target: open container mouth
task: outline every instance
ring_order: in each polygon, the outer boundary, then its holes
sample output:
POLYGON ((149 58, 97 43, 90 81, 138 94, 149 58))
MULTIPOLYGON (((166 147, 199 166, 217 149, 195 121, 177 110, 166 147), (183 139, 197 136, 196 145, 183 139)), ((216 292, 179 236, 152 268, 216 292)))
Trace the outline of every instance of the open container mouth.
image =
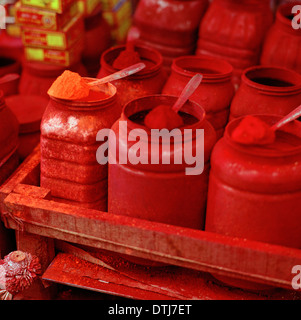
MULTIPOLYGON (((246 116, 243 116, 230 121, 225 130, 224 138, 232 147, 241 152, 253 155, 257 157, 275 157, 288 156, 297 154, 301 154, 301 122, 296 120, 289 123, 284 126, 276 131, 276 135, 275 142, 265 145, 247 145, 241 144, 237 142, 232 139, 232 133, 246 116)), ((258 118, 266 123, 271 126, 280 120, 283 116, 275 115, 263 115, 265 114, 257 115, 252 115, 258 118)))
MULTIPOLYGON (((301 1, 295 1, 293 2, 281 4, 279 7, 276 14, 277 19, 289 27, 293 30, 294 30, 292 26, 292 21, 297 14, 292 13, 292 10, 294 6, 298 5, 300 6, 301 5, 301 1)), ((297 32, 300 33, 300 30, 299 29, 295 31, 299 31, 297 32)))
POLYGON ((290 94, 296 92, 301 92, 301 75, 291 70, 284 68, 268 66, 256 66, 247 69, 243 72, 242 81, 249 86, 262 91, 273 94, 277 95, 286 94, 290 94))
POLYGON ((0 57, 0 68, 5 67, 11 66, 12 65, 16 63, 16 60, 6 57, 0 57))
POLYGON ((217 58, 209 57, 205 55, 200 55, 198 56, 185 56, 179 57, 174 59, 172 65, 172 70, 179 74, 184 76, 191 77, 198 73, 203 75, 203 81, 221 81, 226 79, 230 79, 232 76, 233 68, 231 64, 226 61, 222 59, 217 58))
MULTIPOLYGON (((132 128, 139 128, 143 129, 148 132, 151 132, 152 129, 148 128, 144 125, 144 118, 151 110, 160 105, 168 105, 172 106, 176 101, 178 97, 170 95, 163 95, 159 94, 157 95, 152 95, 132 100, 124 106, 122 113, 122 119, 128 121, 128 125, 132 128), (141 114, 141 117, 138 115, 141 114)), ((183 118, 187 117, 186 121, 184 118, 184 125, 178 128, 182 132, 186 129, 192 129, 199 128, 201 124, 205 118, 205 110, 201 106, 196 103, 192 101, 188 100, 185 104, 181 109, 179 113, 183 118)))
POLYGON ((115 101, 117 90, 116 88, 113 84, 109 83, 104 83, 106 84, 101 84, 96 87, 97 91, 93 90, 90 90, 90 93, 88 97, 83 99, 75 100, 68 100, 56 98, 51 96, 50 98, 54 101, 60 104, 66 105, 70 109, 77 109, 81 108, 88 111, 88 110, 107 105, 110 101, 110 100, 114 99, 115 101))
MULTIPOLYGON (((143 46, 139 45, 135 45, 135 50, 140 56, 141 62, 145 63, 146 67, 137 73, 130 76, 125 79, 135 79, 144 78, 148 76, 152 76, 155 73, 159 72, 162 66, 163 60, 162 55, 156 50, 143 46)), ((126 49, 126 45, 120 45, 113 48, 109 48, 102 54, 101 61, 101 66, 108 70, 111 74, 118 71, 121 69, 114 68, 113 65, 114 62, 121 52, 126 49)))

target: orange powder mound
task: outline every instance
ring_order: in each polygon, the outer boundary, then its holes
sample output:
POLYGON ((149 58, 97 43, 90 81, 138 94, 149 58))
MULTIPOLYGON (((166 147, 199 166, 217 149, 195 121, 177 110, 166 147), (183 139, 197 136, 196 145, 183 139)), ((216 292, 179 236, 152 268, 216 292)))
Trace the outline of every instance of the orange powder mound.
POLYGON ((89 96, 90 91, 90 87, 78 73, 72 72, 66 69, 62 74, 62 75, 57 78, 49 89, 47 93, 51 96, 61 99, 70 100, 79 100, 89 96))
POLYGON ((245 117, 233 131, 231 136, 234 141, 241 144, 250 145, 264 145, 272 143, 275 141, 275 135, 274 131, 270 128, 268 124, 256 117, 249 115, 245 117))
POLYGON ((170 130, 181 127, 184 123, 183 120, 180 115, 173 111, 171 107, 167 105, 159 105, 149 112, 145 118, 144 123, 148 128, 153 129, 162 129, 166 128, 166 129, 170 130))

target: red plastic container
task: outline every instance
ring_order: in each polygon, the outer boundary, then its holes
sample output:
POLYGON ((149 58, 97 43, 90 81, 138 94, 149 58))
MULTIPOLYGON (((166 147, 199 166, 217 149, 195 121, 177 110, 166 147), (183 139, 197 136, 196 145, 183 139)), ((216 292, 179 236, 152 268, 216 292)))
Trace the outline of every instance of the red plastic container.
POLYGON ((42 117, 47 105, 49 100, 45 97, 37 95, 11 95, 5 99, 6 104, 13 112, 17 118, 19 123, 19 145, 18 150, 19 156, 21 161, 25 159, 33 150, 37 146, 40 141, 40 125, 42 117))
MULTIPOLYGON (((66 68, 65 67, 48 64, 35 62, 29 62, 25 61, 23 64, 23 69, 21 75, 19 86, 19 94, 41 95, 49 98, 47 92, 50 87, 57 77, 61 75, 66 68)), ((87 76, 87 72, 84 66, 80 63, 66 69, 79 73, 82 76, 87 76)))
POLYGON ((50 189, 53 196, 59 201, 69 203, 73 203, 79 206, 107 211, 107 166, 98 164, 96 160, 96 152, 101 143, 96 141, 96 136, 99 130, 106 128, 110 128, 120 115, 120 109, 116 99, 116 89, 113 85, 108 83, 101 87, 102 93, 97 93, 87 101, 70 101, 51 98, 42 119, 41 128, 41 186, 50 189), (103 93, 109 97, 104 98, 103 93))
POLYGON ((24 55, 23 45, 21 37, 14 37, 7 34, 5 30, 1 30, 0 35, 0 52, 1 56, 5 56, 18 61, 19 61, 20 64, 22 60, 24 55))
MULTIPOLYGON (((118 98, 122 107, 128 102, 133 99, 147 95, 158 94, 160 93, 165 83, 167 77, 162 65, 162 55, 157 51, 153 49, 137 45, 139 46, 135 46, 135 50, 139 53, 141 61, 145 63, 146 67, 139 72, 126 78, 111 82, 117 87, 118 98)), ((101 61, 101 68, 97 77, 101 78, 111 74, 120 70, 113 67, 113 63, 120 53, 121 51, 125 50, 125 45, 119 45, 107 50, 102 54, 101 61)))
POLYGON ((202 82, 195 92, 190 98, 190 100, 194 101, 204 108, 206 115, 206 119, 214 126, 218 139, 223 135, 224 129, 228 121, 230 106, 234 93, 234 87, 232 83, 232 74, 233 68, 229 63, 224 60, 203 56, 185 56, 174 59, 172 66, 172 72, 167 81, 162 91, 163 94, 167 94, 179 96, 187 83, 196 73, 202 74, 203 78, 202 82))
POLYGON ((208 4, 208 0, 189 0, 185 1, 163 0, 140 0, 135 12, 133 20, 134 25, 139 29, 140 37, 154 43, 160 43, 166 46, 177 47, 193 46, 197 38, 197 32, 201 19, 208 4))
MULTIPOLYGON (((162 222, 168 224, 198 229, 202 229, 204 225, 205 206, 207 193, 209 169, 209 160, 211 151, 216 139, 215 131, 209 122, 204 119, 206 112, 195 103, 189 100, 181 109, 185 114, 191 118, 181 129, 175 137, 175 142, 171 144, 171 148, 166 155, 170 156, 170 164, 162 164, 162 150, 157 153, 151 151, 150 130, 144 126, 143 121, 145 114, 159 104, 172 105, 178 97, 163 95, 156 95, 136 99, 128 103, 124 108, 120 119, 111 127, 115 133, 117 142, 116 153, 117 160, 116 164, 109 162, 108 207, 108 211, 111 213, 139 218, 152 221, 162 222), (174 157, 177 151, 182 155, 184 148, 178 149, 183 144, 176 141, 183 140, 186 145, 189 141, 183 138, 183 129, 193 129, 192 144, 193 150, 199 146, 196 142, 196 129, 205 129, 204 148, 204 170, 201 174, 193 175, 186 175, 185 170, 187 163, 174 164, 174 157), (147 137, 140 140, 142 145, 150 151, 146 156, 147 162, 135 164, 130 160, 135 152, 132 147, 134 142, 127 141, 132 129, 144 129, 147 137), (120 121, 127 121, 127 133, 120 126, 120 121), (150 158, 159 156, 158 164, 154 164, 150 158), (126 164, 120 164, 121 159, 126 159, 126 164), (184 215, 183 212, 190 212, 184 215)), ((162 146, 162 142, 158 142, 157 146, 162 146)), ((112 154, 113 145, 109 152, 112 154)))
POLYGON ((112 45, 111 32, 110 27, 102 15, 103 14, 101 10, 97 9, 97 11, 92 15, 85 17, 84 22, 85 27, 84 42, 85 43, 84 48, 82 55, 82 61, 87 70, 89 77, 96 77, 98 72, 100 68, 100 62, 101 54, 112 45))
POLYGON ((301 30, 297 28, 297 30, 292 27, 292 16, 293 18, 292 9, 294 5, 301 5, 300 1, 293 2, 282 5, 278 8, 276 15, 276 20, 270 29, 266 37, 263 48, 261 58, 261 65, 272 65, 289 68, 297 72, 301 73, 301 30))
MULTIPOLYGON (((18 147, 19 142, 18 138, 19 126, 18 122, 15 116, 11 110, 6 106, 2 91, 0 91, 0 186, 6 181, 17 168, 19 164, 18 147)), ((4 258, 4 256, 10 252, 15 249, 15 241, 14 232, 5 228, 0 220, 0 258, 4 258)))
POLYGON ((285 115, 301 104, 301 76, 297 73, 291 70, 277 67, 272 67, 256 66, 245 70, 242 76, 242 82, 232 101, 230 111, 230 120, 248 114, 272 114, 285 115))
POLYGON ((0 77, 7 75, 5 74, 14 73, 19 74, 21 70, 21 65, 19 61, 15 59, 8 56, 2 56, 2 52, 0 51, 1 56, 0 57, 0 77))
POLYGON ((7 97, 7 96, 17 94, 18 92, 19 83, 20 75, 16 73, 9 73, 4 76, 0 77, 0 91, 3 91, 4 96, 7 97))
POLYGON ((256 0, 244 0, 240 1, 234 0, 213 0, 200 25, 196 54, 208 54, 217 57, 223 58, 233 65, 234 69, 234 80, 237 86, 240 84, 240 77, 243 70, 259 63, 262 44, 266 34, 273 21, 273 14, 268 1, 256 0))
POLYGON ((19 129, 19 125, 17 120, 15 116, 11 110, 7 106, 4 99, 2 91, 0 91, 0 185, 6 180, 17 167, 19 163, 19 159, 17 151, 19 142, 18 137, 19 129))
MULTIPOLYGON (((160 51, 164 58, 164 66, 169 73, 173 57, 179 56, 193 54, 195 50, 196 45, 198 28, 208 4, 208 0, 189 0, 185 1, 163 0, 141 0, 136 9, 133 19, 133 25, 135 29, 135 34, 138 30, 139 36, 139 43, 156 49, 160 51)), ((131 34, 131 29, 129 34, 131 34)))
MULTIPOLYGON (((301 196, 301 122, 295 121, 277 131, 276 142, 268 146, 244 146, 233 141, 231 137, 232 132, 240 122, 242 118, 234 120, 227 126, 224 137, 216 143, 212 153, 205 230, 231 236, 297 248, 301 248, 301 229, 300 218, 301 196)), ((266 288, 254 283, 241 282, 233 279, 219 277, 219 279, 228 284, 248 289, 261 289, 266 288)), ((263 115, 259 117, 271 126, 282 117, 276 116, 263 115)), ((241 263, 250 263, 250 261, 241 261, 241 263)))

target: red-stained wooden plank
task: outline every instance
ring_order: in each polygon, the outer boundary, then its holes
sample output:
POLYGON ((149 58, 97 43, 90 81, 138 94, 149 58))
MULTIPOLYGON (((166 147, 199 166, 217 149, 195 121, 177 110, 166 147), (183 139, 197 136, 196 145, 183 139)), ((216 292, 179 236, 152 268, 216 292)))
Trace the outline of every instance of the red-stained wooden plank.
POLYGON ((111 265, 116 269, 113 271, 83 260, 70 254, 65 254, 59 253, 43 275, 42 279, 98 292, 102 292, 133 299, 141 299, 154 300, 166 299, 170 300, 174 299, 187 300, 195 299, 202 300, 260 300, 264 299, 275 300, 299 300, 301 297, 297 292, 287 291, 279 289, 272 292, 251 293, 238 289, 230 288, 220 285, 214 283, 210 275, 197 271, 169 266, 153 268, 149 268, 131 264, 120 259, 111 265), (129 274, 130 278, 123 275, 125 273, 129 274), (136 277, 136 281, 132 280, 136 277))
POLYGON ((8 226, 15 229, 19 228, 17 222, 21 220, 25 231, 43 236, 113 251, 134 256, 202 271, 212 272, 227 276, 231 275, 241 279, 252 280, 291 289, 291 281, 293 277, 291 270, 294 265, 301 265, 301 250, 288 248, 242 239, 234 238, 202 231, 184 228, 111 214, 94 210, 88 210, 52 201, 34 198, 18 194, 11 193, 4 201, 4 205, 8 214, 7 218, 8 226))

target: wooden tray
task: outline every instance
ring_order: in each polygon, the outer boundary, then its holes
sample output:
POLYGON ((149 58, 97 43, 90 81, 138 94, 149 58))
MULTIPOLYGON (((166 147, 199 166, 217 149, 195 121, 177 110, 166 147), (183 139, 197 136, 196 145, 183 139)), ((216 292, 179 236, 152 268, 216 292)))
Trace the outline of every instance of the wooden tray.
MULTIPOLYGON (((7 228, 16 229, 18 249, 36 253, 41 261, 44 272, 56 256, 54 238, 70 243, 151 260, 168 264, 182 268, 194 270, 195 280, 190 283, 196 287, 202 274, 212 273, 266 284, 285 289, 282 293, 282 298, 300 298, 300 292, 292 289, 292 268, 296 265, 301 265, 301 250, 237 238, 191 229, 174 226, 121 216, 89 209, 85 209, 51 200, 51 192, 46 189, 39 187, 40 163, 40 151, 38 146, 12 176, 0 189, 1 216, 7 228)), ((140 299, 142 295, 136 296, 131 293, 128 297, 140 299)), ((206 296, 204 292, 197 299, 206 296)), ((223 297, 227 297, 227 288, 223 297)), ((273 300, 273 293, 268 297, 273 300)), ((47 279, 53 282, 57 279, 47 279)))

